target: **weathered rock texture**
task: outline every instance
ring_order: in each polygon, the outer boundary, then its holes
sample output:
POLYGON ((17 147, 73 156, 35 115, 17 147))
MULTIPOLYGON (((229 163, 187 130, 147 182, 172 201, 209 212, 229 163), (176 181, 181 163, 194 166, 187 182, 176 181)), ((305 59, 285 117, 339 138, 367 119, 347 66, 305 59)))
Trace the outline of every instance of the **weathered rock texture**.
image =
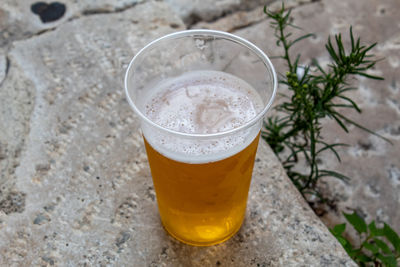
POLYGON ((39 16, 31 11, 31 5, 42 1, 28 0, 20 0, 16 1, 12 0, 2 0, 2 3, 0 7, 0 47, 11 44, 12 41, 29 37, 35 34, 40 34, 56 27, 68 21, 87 15, 99 13, 104 13, 119 12, 131 7, 138 3, 142 2, 142 0, 121 0, 117 1, 109 0, 92 0, 80 1, 66 0, 61 2, 66 6, 65 14, 59 19, 55 21, 45 23, 41 22, 39 16))
POLYGON ((199 21, 210 21, 214 20, 219 17, 232 13, 233 11, 244 10, 249 10, 274 1, 275 0, 264 1, 266 0, 250 0, 252 1, 244 0, 195 0, 188 4, 188 2, 184 0, 165 0, 178 15, 182 18, 184 22, 188 24, 192 24, 199 21))
MULTIPOLYGON (((268 147, 262 141, 258 152, 245 223, 240 231, 235 237, 221 245, 204 248, 191 247, 177 242, 165 233, 159 220, 154 192, 137 118, 128 105, 123 94, 123 79, 125 68, 136 51, 155 38, 186 27, 165 2, 149 2, 109 14, 96 14, 62 22, 53 30, 7 45, 6 54, 0 56, 0 73, 3 78, 0 85, 0 166, 1 170, 0 229, 0 266, 7 266, 252 266, 355 266, 339 244, 307 205, 286 176, 279 163, 268 147)), ((10 9, 13 2, 9 1, 6 6, 10 16, 22 16, 17 7, 10 9)))

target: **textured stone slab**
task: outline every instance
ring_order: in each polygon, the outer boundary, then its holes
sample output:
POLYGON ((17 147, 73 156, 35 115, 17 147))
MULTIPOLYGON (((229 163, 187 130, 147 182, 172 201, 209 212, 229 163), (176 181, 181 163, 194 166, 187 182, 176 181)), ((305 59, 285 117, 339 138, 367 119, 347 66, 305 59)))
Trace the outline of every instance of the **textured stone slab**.
POLYGON ((198 0, 190 1, 190 5, 186 0, 163 0, 169 4, 176 14, 180 16, 184 22, 190 25, 199 21, 210 21, 229 13, 240 10, 247 10, 252 9, 271 2, 276 1, 274 0, 227 0, 198 0))
MULTIPOLYGON (((201 21, 191 26, 191 28, 200 28, 218 30, 222 31, 231 32, 247 27, 266 19, 266 15, 264 13, 264 5, 266 5, 269 11, 275 11, 279 10, 282 6, 282 1, 276 1, 274 2, 266 2, 261 4, 255 8, 249 11, 238 11, 211 22, 201 21)), ((286 0, 284 2, 285 8, 293 8, 303 4, 310 3, 313 1, 311 0, 286 0)))
POLYGON ((25 193, 14 191, 15 179, 15 170, 19 165, 21 153, 23 148, 26 136, 29 132, 29 120, 35 101, 35 91, 32 83, 26 76, 21 68, 17 65, 11 66, 9 58, 4 56, 3 60, 0 60, 0 64, 3 64, 3 78, 0 82, 0 176, 0 212, 8 213, 13 212, 20 212, 24 210, 25 202, 25 193))
POLYGON ((149 2, 117 14, 92 15, 63 24, 55 30, 27 40, 16 42, 9 55, 10 70, 0 91, 8 101, 2 100, 1 111, 9 110, 9 114, 0 113, 1 128, 9 130, 0 132, 1 142, 14 147, 20 147, 17 157, 5 159, 14 161, 14 174, 1 177, 5 183, 13 179, 15 193, 0 206, 0 266, 43 265, 68 266, 205 266, 280 266, 284 265, 355 266, 327 229, 310 209, 290 182, 270 149, 262 141, 258 152, 245 223, 239 233, 232 239, 221 245, 204 248, 191 247, 177 242, 165 233, 159 220, 155 196, 138 122, 126 101, 123 92, 123 78, 125 69, 132 56, 150 40, 177 29, 183 29, 183 24, 163 2, 149 2), (4 210, 5 205, 22 208, 18 210, 4 210))
MULTIPOLYGON (((349 143, 351 147, 339 149, 343 163, 339 163, 333 155, 322 159, 322 167, 339 171, 353 179, 348 183, 333 179, 328 179, 319 184, 325 188, 327 196, 337 200, 337 207, 323 207, 329 211, 322 217, 325 223, 331 227, 336 224, 344 221, 340 211, 355 210, 368 221, 375 219, 387 222, 400 232, 400 214, 398 210, 400 203, 400 136, 400 97, 399 90, 400 80, 398 75, 400 66, 400 24, 394 23, 400 15, 400 2, 395 0, 374 1, 370 0, 361 2, 353 1, 321 1, 296 7, 293 11, 294 23, 304 29, 301 34, 311 32, 315 33, 315 37, 294 46, 293 55, 302 52, 301 64, 309 64, 312 58, 318 59, 321 64, 328 64, 329 58, 324 46, 329 36, 343 32, 345 44, 350 45, 348 34, 349 26, 353 24, 353 30, 366 44, 379 43, 373 51, 377 58, 383 58, 370 73, 384 77, 385 81, 375 81, 362 78, 353 82, 359 83, 359 90, 350 93, 364 112, 360 113, 342 111, 349 117, 370 129, 381 134, 392 141, 393 146, 350 125, 350 134, 346 134, 334 123, 327 121, 324 137, 330 142, 349 143)), ((270 56, 282 55, 281 48, 276 47, 273 32, 269 25, 269 20, 264 20, 255 24, 233 32, 252 41, 265 51, 270 56)), ((231 30, 230 26, 234 24, 237 14, 233 14, 212 23, 202 24, 211 29, 231 30)), ((274 59, 273 62, 279 71, 284 73, 286 69, 282 61, 274 59)), ((245 17, 254 17, 250 11, 245 17)), ((294 38, 300 33, 294 31, 294 38)))
MULTIPOLYGON (((75 19, 82 16, 98 13, 103 13, 118 12, 133 6, 138 3, 142 2, 142 0, 121 0, 117 1, 109 0, 88 0, 82 1, 64 0, 60 2, 65 5, 66 9, 65 14, 60 18, 51 22, 42 22, 39 16, 31 11, 31 5, 38 2, 42 2, 44 1, 26 0, 20 0, 16 1, 12 0, 2 0, 0 8, 0 47, 3 46, 10 45, 12 41, 19 40, 50 29, 53 29, 67 21, 75 19)), ((50 1, 46 3, 51 3, 50 1)))
POLYGON ((232 32, 241 28, 247 27, 251 25, 261 21, 265 19, 265 15, 263 11, 264 7, 260 6, 250 11, 239 11, 232 14, 233 15, 226 16, 213 22, 201 21, 191 26, 192 29, 210 29, 223 31, 228 32, 232 32))

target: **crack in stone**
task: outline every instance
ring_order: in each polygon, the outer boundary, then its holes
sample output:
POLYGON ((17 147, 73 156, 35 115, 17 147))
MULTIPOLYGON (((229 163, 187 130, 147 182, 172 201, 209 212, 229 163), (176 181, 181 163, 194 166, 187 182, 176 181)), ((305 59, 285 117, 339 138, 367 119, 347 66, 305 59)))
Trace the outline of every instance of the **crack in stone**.
MULTIPOLYGON (((51 32, 57 29, 57 27, 53 27, 53 28, 44 29, 39 31, 31 36, 30 38, 36 36, 39 36, 45 33, 50 32, 51 32)), ((29 38, 27 38, 23 40, 29 39, 29 38)))
MULTIPOLYGON (((234 14, 238 12, 250 12, 255 10, 261 6, 252 7, 248 7, 243 9, 240 8, 240 4, 231 10, 224 10, 220 15, 216 15, 216 16, 210 19, 202 19, 200 15, 196 13, 196 11, 191 12, 187 17, 187 18, 183 19, 185 24, 187 26, 188 30, 196 24, 202 22, 209 23, 213 23, 218 21, 219 20, 234 14)), ((322 1, 320 0, 310 0, 313 1, 322 1)), ((251 27, 252 24, 247 25, 251 27)), ((270 4, 274 3, 275 2, 271 2, 270 4)))
MULTIPOLYGON (((256 10, 259 6, 258 7, 245 9, 243 10, 238 9, 236 10, 223 12, 222 14, 210 20, 202 20, 199 16, 199 15, 195 13, 191 13, 186 20, 190 22, 185 22, 185 26, 186 25, 188 29, 190 29, 197 24, 203 22, 211 24, 216 22, 220 20, 235 14, 235 13, 242 12, 251 12, 256 10), (192 17, 194 18, 192 21, 192 17)), ((266 15, 265 18, 260 20, 251 21, 242 25, 235 26, 229 29, 229 32, 233 32, 244 28, 252 26, 268 18, 266 15)), ((296 5, 285 7, 285 10, 292 9, 302 6, 308 5, 320 2, 323 0, 312 0, 308 2, 304 2, 300 1, 296 3, 296 5)), ((278 2, 276 1, 269 4, 270 5, 271 5, 278 2)), ((272 10, 272 12, 278 11, 278 9, 274 8, 277 10, 272 10)), ((279 6, 279 10, 280 8, 282 6, 279 6)), ((268 9, 268 4, 267 7, 268 9)))
MULTIPOLYGON (((137 2, 120 8, 115 8, 112 10, 99 8, 95 9, 90 9, 84 10, 81 12, 82 16, 88 16, 98 14, 105 14, 120 13, 134 7, 139 4, 142 4, 137 2)), ((80 17, 75 17, 78 18, 80 17)))
POLYGON ((5 57, 6 61, 5 74, 3 79, 4 80, 0 81, 0 87, 1 87, 6 79, 9 72, 10 68, 11 65, 10 60, 8 56, 5 57))
POLYGON ((236 26, 231 28, 230 31, 231 32, 232 32, 248 27, 255 25, 261 22, 262 21, 264 20, 256 20, 258 21, 253 21, 245 24, 236 26))

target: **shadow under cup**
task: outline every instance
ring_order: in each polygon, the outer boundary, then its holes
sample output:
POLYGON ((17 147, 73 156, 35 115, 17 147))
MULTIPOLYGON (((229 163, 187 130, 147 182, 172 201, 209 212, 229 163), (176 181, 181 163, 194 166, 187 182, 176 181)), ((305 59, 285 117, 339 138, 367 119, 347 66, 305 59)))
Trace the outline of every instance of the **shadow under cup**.
POLYGON ((188 30, 167 35, 152 42, 145 47, 132 59, 125 76, 125 89, 129 103, 141 120, 141 126, 156 194, 160 216, 165 229, 175 238, 190 245, 205 246, 220 243, 228 239, 238 231, 244 219, 250 182, 261 128, 264 116, 271 105, 276 92, 277 82, 275 71, 268 57, 258 48, 244 39, 228 33, 209 30, 188 30), (239 79, 256 91, 262 107, 254 117, 242 125, 227 131, 206 134, 181 132, 164 127, 152 121, 146 114, 146 104, 154 89, 176 78, 196 71, 208 71, 224 72, 228 77, 239 79), (228 144, 232 145, 219 146, 214 144, 228 144))

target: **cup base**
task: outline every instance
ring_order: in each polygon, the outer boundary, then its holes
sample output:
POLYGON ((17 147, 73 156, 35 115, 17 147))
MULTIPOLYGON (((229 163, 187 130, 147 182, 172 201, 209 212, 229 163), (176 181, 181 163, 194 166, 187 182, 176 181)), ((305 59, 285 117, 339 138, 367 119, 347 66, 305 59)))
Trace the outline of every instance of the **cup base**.
POLYGON ((183 243, 188 245, 202 247, 211 246, 215 245, 220 244, 228 240, 234 236, 240 229, 243 223, 243 222, 241 223, 237 229, 236 229, 230 234, 222 238, 215 240, 212 241, 198 242, 191 240, 187 240, 179 237, 172 232, 167 228, 166 228, 164 224, 162 224, 166 232, 175 239, 183 243))

